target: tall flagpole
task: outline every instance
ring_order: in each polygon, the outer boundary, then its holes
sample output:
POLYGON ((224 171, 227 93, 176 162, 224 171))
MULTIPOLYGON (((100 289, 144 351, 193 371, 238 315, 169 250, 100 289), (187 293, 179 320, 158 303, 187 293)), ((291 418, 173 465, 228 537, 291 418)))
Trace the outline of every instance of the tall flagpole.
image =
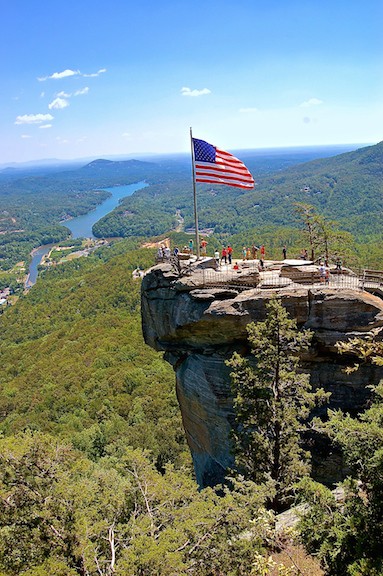
POLYGON ((197 261, 200 257, 200 247, 199 238, 198 221, 197 202, 196 189, 195 166, 195 155, 193 141, 192 132, 192 128, 190 127, 191 150, 192 158, 193 185, 194 212, 195 228, 195 237, 196 247, 197 261))

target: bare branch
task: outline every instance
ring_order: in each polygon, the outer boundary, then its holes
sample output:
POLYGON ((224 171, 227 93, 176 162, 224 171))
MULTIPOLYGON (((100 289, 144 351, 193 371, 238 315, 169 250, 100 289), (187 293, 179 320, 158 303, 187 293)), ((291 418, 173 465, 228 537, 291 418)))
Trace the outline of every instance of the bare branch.
POLYGON ((114 523, 109 528, 109 540, 111 552, 110 572, 113 573, 115 572, 114 565, 115 567, 115 553, 116 549, 115 544, 114 523))
POLYGON ((104 576, 103 571, 102 571, 96 554, 94 557, 94 559, 97 569, 97 571, 100 576, 104 576))

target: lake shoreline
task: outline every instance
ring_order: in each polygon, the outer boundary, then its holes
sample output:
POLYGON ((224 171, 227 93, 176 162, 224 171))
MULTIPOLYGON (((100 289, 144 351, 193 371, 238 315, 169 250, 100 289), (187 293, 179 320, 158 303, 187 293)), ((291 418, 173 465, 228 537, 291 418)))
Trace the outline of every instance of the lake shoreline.
MULTIPOLYGON (((88 238, 94 240, 99 239, 93 235, 92 229, 93 225, 116 208, 122 200, 148 185, 144 180, 127 185, 116 185, 102 189, 105 191, 110 192, 110 196, 104 200, 95 208, 85 214, 60 221, 60 225, 65 226, 70 232, 70 237, 74 239, 79 238, 88 238)), ((50 243, 35 248, 30 252, 31 260, 26 279, 24 283, 25 288, 29 289, 36 281, 38 273, 38 267, 44 257, 54 245, 50 243)))

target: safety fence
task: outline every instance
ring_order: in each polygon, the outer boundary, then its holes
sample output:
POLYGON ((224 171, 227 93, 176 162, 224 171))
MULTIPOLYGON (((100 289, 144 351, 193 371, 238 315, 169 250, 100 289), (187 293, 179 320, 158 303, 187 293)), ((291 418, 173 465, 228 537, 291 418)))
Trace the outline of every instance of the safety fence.
POLYGON ((289 287, 293 288, 310 287, 329 287, 335 289, 346 289, 361 290, 379 285, 375 282, 363 282, 363 276, 347 274, 330 274, 329 278, 325 279, 320 277, 319 273, 296 274, 292 273, 289 275, 280 274, 280 270, 270 270, 258 271, 258 269, 249 267, 243 270, 237 270, 229 269, 224 266, 216 270, 212 269, 208 269, 202 270, 199 274, 204 287, 223 287, 241 289, 241 290, 253 288, 261 289, 275 289, 289 287))
POLYGON ((300 288, 320 288, 327 287, 342 290, 348 289, 355 290, 364 290, 375 293, 383 297, 383 280, 378 276, 368 276, 363 273, 358 274, 350 273, 331 273, 328 278, 321 278, 319 273, 288 273, 277 270, 268 270, 260 271, 255 267, 250 267, 243 270, 233 270, 224 266, 215 270, 210 268, 199 271, 199 277, 201 282, 204 287, 221 287, 232 288, 241 290, 252 289, 265 290, 263 289, 300 288))
POLYGON ((202 287, 224 288, 231 288, 239 290, 254 289, 275 289, 288 287, 297 289, 302 287, 309 288, 320 288, 327 287, 334 289, 366 290, 377 294, 383 298, 383 272, 374 270, 359 270, 355 272, 348 269, 331 270, 327 277, 321 277, 318 269, 313 270, 313 266, 307 267, 291 268, 276 263, 260 268, 258 261, 247 261, 229 265, 220 263, 213 267, 204 267, 203 263, 199 265, 194 261, 186 260, 182 261, 173 255, 167 260, 180 277, 198 274, 198 285, 202 287))

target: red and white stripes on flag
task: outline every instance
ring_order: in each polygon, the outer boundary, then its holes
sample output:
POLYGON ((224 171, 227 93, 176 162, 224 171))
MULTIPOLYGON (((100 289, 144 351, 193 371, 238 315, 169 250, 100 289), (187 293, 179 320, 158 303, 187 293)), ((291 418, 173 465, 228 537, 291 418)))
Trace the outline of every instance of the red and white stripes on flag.
POLYGON ((250 189, 254 188, 254 180, 251 174, 244 164, 233 155, 210 144, 202 140, 193 138, 195 169, 195 182, 222 184, 241 188, 250 189))

